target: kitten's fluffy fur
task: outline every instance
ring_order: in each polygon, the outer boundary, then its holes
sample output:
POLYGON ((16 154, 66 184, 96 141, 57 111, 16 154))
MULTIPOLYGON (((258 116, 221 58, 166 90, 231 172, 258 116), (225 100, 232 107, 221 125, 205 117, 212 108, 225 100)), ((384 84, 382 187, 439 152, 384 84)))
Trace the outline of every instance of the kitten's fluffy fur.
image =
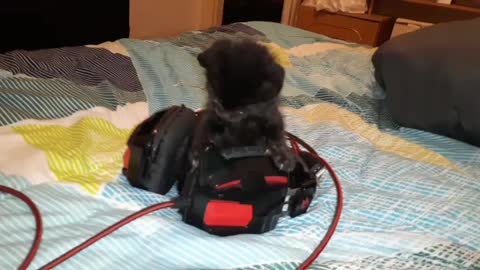
MULTIPOLYGON (((198 55, 199 64, 206 69, 208 95, 207 110, 199 125, 198 134, 202 134, 194 140, 194 150, 206 143, 210 143, 219 148, 250 145, 265 144, 277 167, 282 170, 291 171, 295 166, 295 158, 290 148, 286 145, 283 119, 278 106, 278 97, 283 85, 285 73, 283 68, 275 62, 272 56, 266 48, 252 41, 246 40, 241 41, 219 40, 204 52, 198 55)), ((193 152, 193 162, 198 157, 198 153, 193 152)))

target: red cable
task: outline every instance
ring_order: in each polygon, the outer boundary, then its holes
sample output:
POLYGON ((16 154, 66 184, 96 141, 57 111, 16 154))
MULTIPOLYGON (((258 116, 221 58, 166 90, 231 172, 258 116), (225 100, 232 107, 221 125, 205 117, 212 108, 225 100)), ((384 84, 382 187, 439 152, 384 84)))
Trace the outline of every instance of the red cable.
POLYGON ((337 175, 329 163, 321 157, 318 154, 313 148, 302 140, 291 133, 287 133, 289 139, 296 142, 301 144, 305 148, 319 160, 325 167, 331 176, 334 182, 336 188, 337 194, 337 204, 334 215, 333 220, 329 227, 325 236, 320 243, 306 260, 299 266, 298 270, 304 270, 311 266, 316 259, 325 248, 333 235, 340 220, 341 214, 343 207, 343 192, 341 184, 339 179, 337 175))
POLYGON ((28 205, 34 216, 36 225, 36 231, 34 240, 29 252, 23 262, 18 269, 21 270, 26 270, 33 260, 39 248, 40 244, 42 238, 43 228, 42 220, 40 212, 34 202, 28 197, 24 194, 18 191, 8 187, 0 185, 0 191, 11 195, 16 197, 21 200, 28 205))
MULTIPOLYGON (((125 218, 104 230, 73 249, 72 249, 48 264, 41 268, 41 270, 48 270, 58 265, 109 234, 121 227, 142 216, 161 209, 175 206, 175 202, 167 202, 154 205, 139 211, 125 218)), ((338 195, 337 198, 337 205, 333 221, 321 243, 317 247, 311 254, 297 269, 304 270, 312 264, 319 255, 325 248, 333 235, 339 222, 343 206, 343 196, 341 184, 338 177, 329 163, 319 156, 314 150, 296 137, 303 146, 318 158, 320 162, 324 165, 334 180, 338 195)))
POLYGON ((313 263, 320 254, 325 248, 333 235, 340 220, 342 210, 343 206, 343 193, 342 189, 341 184, 338 177, 331 166, 324 159, 317 155, 316 157, 321 161, 326 168, 330 174, 335 184, 337 192, 337 206, 335 212, 333 221, 330 226, 325 236, 322 241, 306 260, 300 265, 299 270, 304 270, 313 263))
MULTIPOLYGON (((288 134, 291 139, 292 144, 295 151, 299 150, 297 142, 299 143, 318 159, 326 168, 334 181, 337 192, 337 206, 335 211, 334 218, 325 236, 315 250, 311 254, 297 269, 304 270, 314 262, 327 245, 334 233, 339 222, 343 206, 343 193, 340 181, 330 164, 318 155, 314 149, 297 137, 291 134, 288 134)), ((83 250, 108 235, 125 225, 145 215, 161 209, 173 207, 179 207, 178 202, 171 201, 153 205, 130 215, 114 224, 72 249, 62 255, 41 268, 46 270, 55 267, 83 250)), ((34 203, 25 195, 17 191, 0 185, 0 190, 13 195, 24 201, 31 209, 35 217, 37 228, 34 243, 27 257, 22 264, 19 269, 25 270, 33 259, 39 247, 43 230, 41 217, 40 213, 34 203)))
POLYGON ((300 154, 300 147, 299 147, 297 142, 292 138, 289 139, 291 144, 292 148, 296 154, 300 154))
POLYGON ((175 202, 170 201, 153 205, 132 214, 112 225, 107 228, 74 248, 68 251, 56 259, 45 265, 40 269, 51 269, 57 266, 66 260, 80 252, 84 249, 88 247, 111 233, 123 226, 135 220, 136 219, 153 212, 161 209, 168 208, 176 206, 175 202))

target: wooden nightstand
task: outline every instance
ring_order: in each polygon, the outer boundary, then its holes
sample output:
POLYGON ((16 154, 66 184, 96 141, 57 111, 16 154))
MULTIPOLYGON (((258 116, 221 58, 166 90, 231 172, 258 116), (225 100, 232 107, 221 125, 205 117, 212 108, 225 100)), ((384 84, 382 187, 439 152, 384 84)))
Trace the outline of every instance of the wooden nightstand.
POLYGON ((299 28, 328 36, 334 38, 357 43, 364 44, 376 47, 389 39, 395 24, 395 18, 370 14, 332 13, 324 11, 316 11, 314 7, 300 5, 298 8, 294 26, 299 28))

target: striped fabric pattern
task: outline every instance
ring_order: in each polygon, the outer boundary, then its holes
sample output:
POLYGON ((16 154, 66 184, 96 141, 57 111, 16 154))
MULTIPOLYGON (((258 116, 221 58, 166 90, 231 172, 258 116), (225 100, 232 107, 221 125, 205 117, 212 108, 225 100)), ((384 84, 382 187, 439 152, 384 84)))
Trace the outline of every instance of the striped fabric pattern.
POLYGON ((94 194, 99 190, 104 181, 113 181, 118 174, 118 169, 123 163, 123 156, 127 140, 131 130, 127 129, 118 129, 109 122, 98 118, 89 118, 85 117, 70 127, 65 127, 53 125, 44 126, 40 125, 24 125, 13 127, 13 130, 23 136, 26 142, 47 153, 48 160, 51 170, 60 181, 65 181, 78 183, 88 191, 94 194))
POLYGON ((163 42, 168 42, 180 47, 195 48, 198 53, 198 49, 203 50, 210 46, 215 40, 224 38, 229 39, 246 39, 252 38, 263 41, 268 42, 269 40, 265 35, 265 34, 253 28, 241 23, 234 24, 218 27, 214 27, 205 30, 193 32, 187 32, 180 34, 177 38, 173 39, 160 39, 156 41, 163 42))
POLYGON ((125 91, 129 91, 134 92, 143 90, 136 74, 135 70, 128 57, 117 53, 112 53, 106 49, 100 48, 92 48, 84 46, 78 46, 76 47, 70 47, 38 50, 32 51, 17 50, 0 55, 0 68, 10 72, 15 75, 22 74, 37 78, 52 79, 64 79, 81 85, 94 86, 101 84, 105 81, 109 81, 112 85, 125 91))
MULTIPOLYGON (((282 108, 288 129, 306 141, 331 163, 342 181, 345 199, 344 211, 337 231, 326 249, 310 270, 403 269, 480 270, 480 181, 480 149, 448 138, 416 130, 402 128, 393 123, 385 108, 382 91, 375 82, 370 58, 375 49, 343 42, 283 25, 261 22, 250 22, 181 34, 178 38, 146 41, 125 39, 115 42, 115 51, 98 47, 87 50, 62 48, 55 51, 59 56, 20 52, 0 57, 9 68, 0 72, 0 140, 10 150, 12 168, 0 165, 0 183, 23 191, 38 204, 44 217, 45 231, 42 246, 31 268, 36 269, 111 224, 141 208, 172 199, 178 195, 174 188, 164 196, 133 188, 121 173, 121 156, 125 149, 125 141, 134 126, 149 114, 169 106, 182 103, 194 109, 202 107, 206 97, 204 73, 195 56, 217 38, 252 38, 265 45, 282 61, 287 74, 282 95, 282 108), (93 69, 102 79, 92 79, 55 62, 61 57, 85 59, 108 70, 93 69), (122 66, 131 64, 132 69, 121 69, 111 66, 111 58, 122 59, 122 66), (46 172, 22 172, 22 163, 27 168, 49 168, 50 178, 46 172), (48 75, 38 71, 41 63, 48 63, 48 75), (139 84, 122 81, 121 76, 138 80, 139 84), (12 55, 21 58, 18 65, 12 61, 12 55), (98 53, 108 55, 97 58, 91 56, 98 53), (30 162, 39 162, 38 166, 28 166, 30 162), (50 181, 36 181, 37 176, 50 181), (19 73, 17 65, 26 70, 19 73), (36 156, 30 160, 26 153, 36 156)), ((328 227, 335 208, 336 195, 332 180, 325 175, 308 213, 296 218, 282 218, 275 230, 262 235, 214 236, 183 223, 177 210, 159 211, 126 226, 62 264, 58 269, 295 269, 320 241, 328 227)), ((33 219, 22 202, 0 193, 0 269, 15 269, 28 250, 33 236, 33 219)))
POLYGON ((122 40, 122 44, 129 48, 129 54, 135 59, 134 64, 137 70, 142 70, 138 74, 143 86, 151 112, 152 113, 170 106, 178 104, 187 104, 194 109, 202 108, 206 101, 205 80, 202 69, 196 61, 195 55, 191 51, 198 53, 201 51, 197 49, 186 50, 167 41, 163 41, 159 43, 141 42, 134 40, 122 40), (133 49, 134 46, 141 46, 137 51, 133 49), (144 56, 148 50, 148 57, 144 56), (162 46, 157 45, 162 43, 162 46))
POLYGON ((141 101, 145 101, 145 95, 143 91, 139 92, 125 91, 117 88, 108 81, 104 81, 96 86, 91 86, 76 84, 70 81, 66 81, 62 79, 52 79, 13 77, 8 77, 0 81, 0 125, 12 124, 25 119, 54 119, 68 116, 77 111, 89 109, 95 107, 104 107, 113 110, 118 106, 141 101))

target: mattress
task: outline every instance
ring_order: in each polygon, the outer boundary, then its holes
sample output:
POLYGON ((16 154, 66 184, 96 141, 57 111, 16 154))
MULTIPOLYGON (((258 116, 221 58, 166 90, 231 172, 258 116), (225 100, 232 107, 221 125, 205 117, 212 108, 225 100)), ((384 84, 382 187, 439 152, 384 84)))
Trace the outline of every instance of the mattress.
MULTIPOLYGON (((122 160, 128 137, 134 127, 152 113, 172 105, 183 104, 193 109, 202 108, 206 98, 204 74, 195 57, 218 38, 252 38, 267 47, 287 72, 281 102, 287 129, 313 146, 335 169, 343 183, 345 203, 340 223, 331 241, 311 269, 480 269, 480 148, 434 134, 401 127, 393 123, 384 104, 384 93, 374 79, 371 57, 375 49, 340 41, 280 24, 261 22, 246 22, 186 33, 171 39, 145 40, 123 39, 101 44, 32 51, 14 51, 0 55, 0 184, 20 190, 37 203, 44 220, 44 235, 40 249, 30 268, 36 269, 131 213, 152 204, 169 200, 177 195, 174 190, 164 196, 133 188, 122 174, 122 160)), ((275 230, 261 235, 214 236, 183 223, 177 210, 163 210, 142 218, 118 230, 60 265, 59 269, 295 269, 310 253, 323 237, 332 219, 336 201, 335 188, 330 178, 326 175, 307 214, 294 218, 283 217, 275 230)), ((34 221, 29 209, 20 201, 8 195, 0 194, 0 269, 16 269, 27 253, 34 235, 34 221)))

